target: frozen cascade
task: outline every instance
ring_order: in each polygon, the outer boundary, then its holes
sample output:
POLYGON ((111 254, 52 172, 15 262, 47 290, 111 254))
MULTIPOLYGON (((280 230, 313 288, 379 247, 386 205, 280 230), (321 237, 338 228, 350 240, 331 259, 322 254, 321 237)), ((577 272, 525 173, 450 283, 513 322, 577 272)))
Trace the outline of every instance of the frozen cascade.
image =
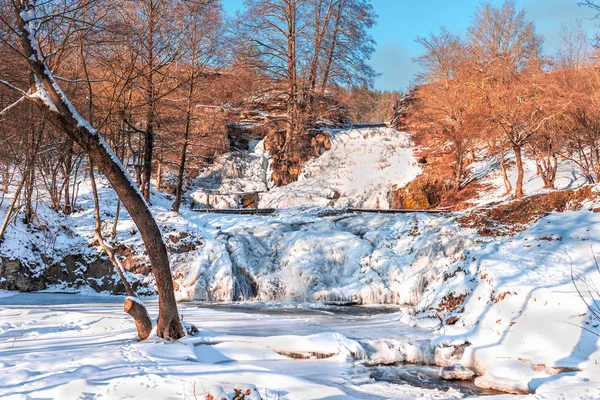
POLYGON ((405 185, 416 177, 421 171, 412 153, 413 147, 411 135, 388 128, 372 128, 329 130, 332 148, 319 157, 309 160, 302 168, 298 181, 279 187, 274 187, 271 178, 271 156, 265 148, 263 140, 254 144, 249 151, 232 152, 217 157, 214 163, 201 172, 199 177, 194 180, 191 196, 194 201, 201 206, 206 203, 206 193, 219 193, 211 199, 211 207, 220 208, 239 208, 243 203, 243 197, 240 193, 260 192, 259 206, 263 208, 284 208, 308 206, 314 206, 342 208, 347 207, 379 208, 387 209, 392 207, 390 193, 405 185))
POLYGON ((318 302, 345 304, 383 304, 416 305, 421 302, 429 284, 440 279, 440 273, 463 256, 463 250, 472 247, 472 243, 451 217, 420 214, 387 216, 377 215, 347 215, 321 218, 322 209, 283 212, 274 217, 233 217, 226 222, 209 214, 201 216, 203 225, 209 228, 214 224, 219 233, 202 245, 188 262, 175 264, 177 295, 180 300, 238 301, 248 300, 318 302))
POLYGON ((249 272, 243 267, 238 264, 235 257, 231 257, 232 252, 228 239, 227 244, 227 249, 231 259, 232 287, 232 301, 255 300, 258 294, 258 285, 249 272))

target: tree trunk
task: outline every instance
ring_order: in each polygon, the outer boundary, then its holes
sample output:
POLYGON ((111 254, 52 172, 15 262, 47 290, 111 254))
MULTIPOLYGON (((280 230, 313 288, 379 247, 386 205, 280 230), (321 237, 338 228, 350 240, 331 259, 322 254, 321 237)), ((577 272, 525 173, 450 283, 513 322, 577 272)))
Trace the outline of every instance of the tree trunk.
POLYGON ((183 183, 184 179, 188 145, 191 126, 193 107, 193 94, 195 82, 195 78, 194 71, 192 71, 190 79, 190 86, 188 94, 188 102, 186 112, 186 120, 184 134, 184 140, 180 157, 179 167, 177 179, 176 194, 175 200, 172 206, 172 211, 179 212, 182 200, 183 183))
POLYGON ((331 42, 325 68, 323 72, 323 77, 321 85, 321 94, 324 94, 329 78, 336 48, 342 15, 343 1, 338 1, 338 7, 336 15, 334 30, 332 34, 331 42))
POLYGON ((3 174, 1 186, 2 186, 2 192, 0 198, 0 207, 2 207, 5 197, 6 193, 7 193, 14 176, 16 169, 17 168, 13 169, 13 171, 11 174, 10 166, 10 162, 6 161, 3 166, 3 174))
POLYGON ((188 144, 188 140, 187 127, 186 128, 186 133, 184 143, 182 149, 177 180, 176 193, 175 201, 172 206, 172 211, 179 212, 182 200, 183 186, 185 171, 186 156, 188 144))
POLYGON ((25 176, 24 193, 24 204, 25 208, 24 217, 24 223, 28 225, 32 223, 34 218, 33 203, 33 193, 35 185, 35 177, 36 159, 41 139, 37 139, 39 133, 40 137, 43 133, 42 131, 38 132, 35 126, 35 122, 32 122, 33 125, 27 145, 27 150, 24 175, 25 176))
POLYGON ((160 192, 161 191, 162 181, 162 160, 161 162, 159 158, 156 176, 156 191, 160 192))
POLYGON ((64 193, 63 214, 67 215, 71 214, 72 210, 70 200, 70 178, 73 168, 73 143, 72 139, 68 138, 66 146, 66 152, 64 164, 64 193))
POLYGON ((513 150, 514 150, 517 169, 518 174, 516 183, 515 188, 515 198, 522 198, 524 194, 523 191, 523 185, 524 173, 522 157, 522 146, 518 145, 513 145, 513 150))
POLYGON ((81 161, 76 164, 73 180, 72 195, 70 201, 72 210, 75 210, 77 197, 78 193, 78 190, 80 182, 77 182, 77 180, 79 169, 81 165, 81 161))
POLYGON ((13 212, 25 182, 25 175, 24 175, 19 185, 9 206, 3 223, 0 229, 0 243, 2 243, 4 239, 4 234, 8 225, 13 212))
POLYGON ((168 255, 160 230, 140 192, 116 156, 103 139, 75 109, 60 89, 54 77, 46 66, 36 47, 35 34, 37 21, 23 20, 34 14, 35 3, 25 0, 14 3, 16 13, 17 27, 21 40, 22 50, 29 64, 33 91, 41 96, 27 97, 36 104, 46 118, 58 129, 64 132, 85 151, 113 186, 140 232, 150 260, 159 296, 159 315, 157 327, 158 337, 176 339, 185 336, 180 322, 173 287, 168 255))
POLYGON ((94 204, 95 226, 95 236, 99 244, 108 256, 119 276, 129 297, 125 300, 124 311, 128 313, 134 320, 138 333, 139 340, 144 340, 148 338, 152 329, 152 323, 145 307, 139 300, 134 300, 138 298, 126 278, 124 272, 123 267, 116 254, 112 246, 105 242, 102 235, 100 211, 98 195, 94 172, 94 165, 91 158, 89 162, 90 174, 90 180, 92 189, 94 204))
POLYGON ((456 143, 456 154, 455 158, 454 179, 454 188, 456 192, 460 191, 461 187, 461 182, 463 174, 464 160, 464 156, 463 145, 459 143, 456 143))
POLYGON ((107 254, 113 265, 118 273, 128 295, 131 296, 135 296, 135 295, 124 274, 121 263, 118 260, 113 248, 105 242, 102 234, 99 201, 97 187, 94 174, 94 163, 90 158, 89 163, 89 174, 94 203, 95 227, 95 236, 99 244, 107 254))
POLYGON ((113 222, 111 234, 111 237, 116 237, 117 233, 118 223, 120 214, 121 202, 119 198, 117 201, 117 205, 115 213, 115 217, 113 222))
POLYGON ((499 158, 503 179, 506 191, 504 195, 506 195, 510 193, 512 189, 512 185, 509 179, 508 178, 507 169, 505 161, 505 156, 504 143, 500 144, 499 158))
POLYGON ((154 94, 154 35, 155 25, 154 4, 151 2, 148 8, 149 12, 148 17, 148 42, 147 46, 148 52, 147 56, 148 68, 146 79, 146 94, 148 106, 146 116, 146 124, 145 135, 143 168, 142 183, 142 190, 146 201, 150 200, 151 177, 154 141, 154 129, 155 111, 156 103, 154 94))
POLYGON ((283 151, 286 156, 295 150, 294 145, 297 128, 297 111, 298 95, 297 91, 298 85, 296 52, 296 27, 297 7, 296 0, 291 0, 288 4, 288 20, 287 43, 287 68, 288 90, 289 91, 288 98, 287 112, 288 116, 288 125, 286 131, 286 136, 283 151))
POLYGON ((315 93, 320 56, 323 41, 328 28, 332 10, 333 2, 329 1, 325 15, 321 23, 321 12, 322 0, 321 0, 316 4, 315 21, 315 28, 314 26, 315 35, 313 43, 314 51, 313 56, 311 60, 308 80, 309 86, 309 103, 313 102, 315 93))
POLYGON ((149 110, 146 117, 147 118, 147 122, 145 134, 144 153, 141 179, 144 198, 148 201, 150 200, 150 191, 152 167, 153 150, 154 142, 154 114, 152 109, 149 105, 149 110))
POLYGON ((136 326, 138 332, 139 340, 144 340, 148 338, 152 330, 152 324, 146 308, 140 300, 136 297, 130 297, 125 300, 124 307, 124 311, 130 315, 134 319, 136 326))

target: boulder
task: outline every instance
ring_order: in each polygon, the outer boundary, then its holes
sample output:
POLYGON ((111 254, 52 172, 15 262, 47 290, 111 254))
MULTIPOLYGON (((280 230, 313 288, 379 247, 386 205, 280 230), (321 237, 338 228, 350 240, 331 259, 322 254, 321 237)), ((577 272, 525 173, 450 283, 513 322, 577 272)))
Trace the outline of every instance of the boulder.
POLYGON ((451 366, 444 367, 440 370, 439 375, 440 378, 446 380, 470 380, 475 376, 474 372, 460 364, 455 364, 451 366))

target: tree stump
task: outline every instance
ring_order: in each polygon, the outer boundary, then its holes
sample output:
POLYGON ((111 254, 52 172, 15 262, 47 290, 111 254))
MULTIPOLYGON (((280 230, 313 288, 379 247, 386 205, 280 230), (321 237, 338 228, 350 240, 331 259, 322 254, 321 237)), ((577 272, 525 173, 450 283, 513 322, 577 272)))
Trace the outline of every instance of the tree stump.
POLYGON ((144 340, 148 338, 152 330, 152 323, 146 309, 144 304, 137 298, 130 296, 126 298, 124 305, 124 311, 128 314, 134 319, 138 333, 139 340, 144 340))

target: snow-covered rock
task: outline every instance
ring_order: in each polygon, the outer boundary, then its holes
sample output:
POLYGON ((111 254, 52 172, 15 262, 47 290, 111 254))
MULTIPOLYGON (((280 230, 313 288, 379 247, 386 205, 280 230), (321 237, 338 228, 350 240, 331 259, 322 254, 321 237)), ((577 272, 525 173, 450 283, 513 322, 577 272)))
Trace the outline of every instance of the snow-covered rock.
POLYGON ((533 391, 536 387, 530 387, 530 382, 540 378, 547 378, 549 375, 541 371, 534 371, 530 363, 517 360, 498 360, 495 364, 488 368, 483 376, 475 378, 475 385, 481 388, 488 389, 492 389, 514 394, 527 394, 533 391))
POLYGON ((460 364, 456 364, 447 367, 443 367, 440 371, 439 375, 441 379, 448 380, 467 380, 471 379, 475 375, 474 372, 460 364))

